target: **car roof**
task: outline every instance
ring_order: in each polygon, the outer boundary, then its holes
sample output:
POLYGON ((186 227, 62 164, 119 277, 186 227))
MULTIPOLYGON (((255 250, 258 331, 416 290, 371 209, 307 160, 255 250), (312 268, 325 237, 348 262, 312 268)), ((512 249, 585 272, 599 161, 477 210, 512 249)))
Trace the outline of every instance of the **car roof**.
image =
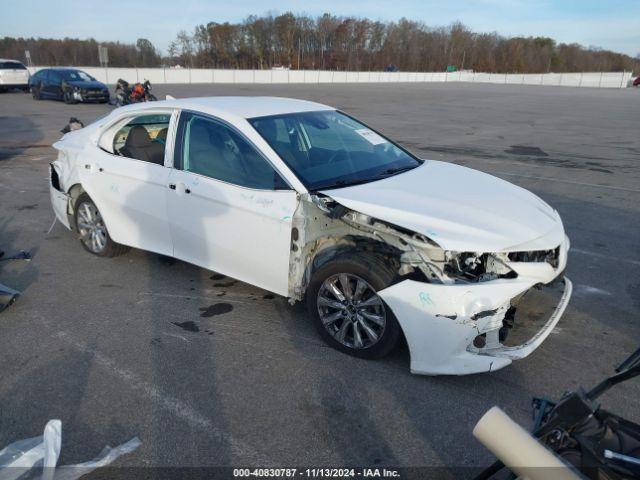
POLYGON ((4 58, 0 58, 0 62, 12 62, 16 63, 23 64, 21 61, 13 59, 4 58))
POLYGON ((303 112, 327 110, 335 110, 335 108, 315 102, 291 98, 260 96, 217 96, 213 97, 198 97, 179 99, 174 99, 143 104, 137 104, 125 108, 133 110, 160 107, 178 108, 197 111, 214 115, 227 114, 247 119, 252 118, 303 112))

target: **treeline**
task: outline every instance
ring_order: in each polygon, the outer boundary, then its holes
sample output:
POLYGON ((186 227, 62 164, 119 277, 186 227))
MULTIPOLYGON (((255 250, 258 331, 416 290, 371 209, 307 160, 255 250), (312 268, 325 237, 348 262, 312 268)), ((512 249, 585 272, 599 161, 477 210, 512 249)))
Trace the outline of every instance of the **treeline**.
POLYGON ((137 40, 136 45, 117 42, 98 42, 93 39, 83 40, 68 38, 61 39, 29 38, 17 38, 5 37, 0 39, 0 57, 20 60, 26 63, 25 50, 30 52, 32 64, 40 66, 99 66, 98 45, 108 48, 109 66, 118 67, 157 67, 162 63, 161 55, 150 41, 142 38, 137 40))
POLYGON ((236 68, 269 68, 275 66, 306 69, 331 69, 355 71, 378 71, 393 65, 403 71, 443 71, 450 65, 458 69, 470 69, 483 72, 526 73, 588 71, 614 71, 631 70, 638 66, 638 60, 626 55, 604 50, 587 49, 577 44, 558 44, 552 39, 544 37, 507 38, 494 33, 475 33, 457 21, 448 27, 430 28, 423 23, 402 19, 397 22, 372 21, 364 18, 340 17, 327 14, 316 18, 286 13, 282 15, 251 16, 240 23, 211 23, 197 26, 192 34, 181 31, 169 47, 170 60, 186 66, 236 68))
MULTIPOLYGON (((459 22, 446 27, 431 28, 422 23, 403 19, 397 22, 372 21, 364 18, 342 17, 326 14, 316 17, 286 13, 281 15, 250 16, 240 23, 211 23, 196 26, 193 32, 181 31, 170 44, 167 57, 161 58, 154 46, 147 39, 139 39, 135 45, 109 42, 101 44, 109 48, 109 66, 143 66, 178 65, 195 68, 221 68, 266 69, 279 66, 295 69, 321 69, 359 71, 377 71, 391 68, 403 71, 442 71, 448 68, 505 73, 525 73, 638 70, 639 60, 623 54, 572 44, 556 43, 553 39, 545 37, 506 37, 493 33, 475 33, 459 22)), ((0 39, 0 57, 24 59, 24 49, 30 49, 34 65, 98 65, 98 43, 94 40, 11 39, 0 39)))

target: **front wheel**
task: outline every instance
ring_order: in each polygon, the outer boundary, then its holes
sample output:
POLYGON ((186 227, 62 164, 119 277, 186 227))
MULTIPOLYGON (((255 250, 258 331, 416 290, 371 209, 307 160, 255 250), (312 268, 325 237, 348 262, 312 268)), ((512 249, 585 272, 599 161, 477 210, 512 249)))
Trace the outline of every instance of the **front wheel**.
POLYGON ((129 247, 114 242, 110 237, 101 214, 92 199, 85 192, 78 197, 75 206, 75 219, 76 229, 79 235, 82 246, 89 252, 95 255, 105 257, 113 257, 124 253, 128 251, 129 247))
POLYGON ((384 302, 377 292, 389 286, 395 276, 395 272, 378 257, 350 255, 338 258, 319 268, 313 275, 307 291, 307 307, 320 334, 327 344, 343 352, 360 358, 373 359, 384 357, 394 349, 400 337, 400 327, 392 311, 384 302))
POLYGON ((63 99, 66 104, 74 104, 78 102, 74 99, 74 98, 71 92, 67 91, 66 90, 63 94, 63 99))

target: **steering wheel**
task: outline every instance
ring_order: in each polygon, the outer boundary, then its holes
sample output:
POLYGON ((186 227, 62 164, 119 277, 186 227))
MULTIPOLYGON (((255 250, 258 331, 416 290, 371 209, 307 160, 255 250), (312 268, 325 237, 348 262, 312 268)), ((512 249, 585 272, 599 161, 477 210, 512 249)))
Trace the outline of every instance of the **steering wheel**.
POLYGON ((336 162, 339 157, 342 156, 346 155, 346 150, 343 149, 336 151, 329 159, 327 163, 327 164, 331 164, 336 162))

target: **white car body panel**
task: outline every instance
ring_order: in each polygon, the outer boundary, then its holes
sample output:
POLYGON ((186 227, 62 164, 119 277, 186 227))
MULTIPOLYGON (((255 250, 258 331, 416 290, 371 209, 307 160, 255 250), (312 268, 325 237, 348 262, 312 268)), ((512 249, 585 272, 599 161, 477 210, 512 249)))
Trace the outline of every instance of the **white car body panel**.
POLYGON ((79 180, 91 198, 98 204, 111 236, 116 242, 166 255, 173 255, 173 249, 166 205, 167 201, 167 188, 171 169, 163 166, 116 156, 99 150, 85 160, 84 168, 79 169, 79 180))
POLYGON ((188 172, 173 170, 169 181, 176 186, 176 191, 168 202, 168 210, 174 247, 174 256, 186 261, 260 287, 284 296, 288 295, 291 222, 297 203, 296 193, 292 191, 265 191, 248 189, 188 172), (184 193, 186 189, 190 190, 189 194, 184 193))
POLYGON ((446 374, 470 374, 497 370, 510 364, 515 359, 524 358, 534 351, 551 332, 564 312, 572 293, 572 285, 569 279, 565 279, 566 284, 560 301, 544 326, 536 336, 518 347, 497 346, 493 348, 483 349, 481 356, 470 346, 476 336, 492 331, 502 326, 502 320, 513 299, 538 284, 551 282, 566 266, 568 243, 568 237, 563 243, 560 261, 555 274, 529 276, 521 275, 515 279, 502 279, 470 285, 466 284, 443 285, 418 282, 407 280, 384 289, 378 293, 392 309, 403 329, 410 351, 412 373, 431 375, 446 374), (479 313, 491 311, 496 313, 475 319, 479 313))
POLYGON ((425 235, 440 245, 443 249, 461 252, 496 252, 546 249, 555 247, 563 241, 564 234, 559 215, 540 199, 530 192, 503 180, 479 171, 449 163, 430 160, 413 170, 378 181, 339 189, 328 190, 323 192, 346 207, 425 235))
POLYGON ((446 251, 498 253, 517 277, 466 283, 401 280, 378 292, 395 315, 409 344, 412 372, 423 374, 465 374, 496 370, 530 354, 550 334, 565 309, 571 294, 571 283, 566 279, 564 294, 540 331, 522 345, 507 348, 496 340, 510 303, 535 286, 549 284, 560 277, 566 266, 569 244, 559 214, 534 194, 498 178, 457 165, 428 160, 416 169, 374 182, 320 192, 351 212, 340 219, 326 215, 315 199, 318 192, 308 192, 303 183, 249 123, 247 118, 305 111, 335 110, 328 106, 297 100, 263 97, 213 97, 163 101, 122 107, 83 129, 67 134, 53 146, 59 150, 58 160, 52 162, 51 199, 56 217, 69 229, 74 199, 83 188, 95 201, 114 241, 178 258, 297 300, 303 297, 307 273, 317 252, 339 244, 340 235, 362 235, 411 253, 417 240, 407 235, 407 231, 423 235, 446 251), (211 116, 228 124, 245 136, 265 157, 292 188, 288 190, 255 190, 172 168, 177 118, 180 111, 191 111, 211 116), (164 167, 111 154, 99 148, 100 136, 110 127, 132 115, 173 112, 166 143, 164 167), (538 251, 556 250, 558 262, 505 260, 508 252, 538 251), (487 347, 475 348, 472 341, 479 335, 487 335, 487 347))
MULTIPOLYGON (((27 87, 29 83, 30 75, 28 69, 0 69, 0 87, 6 86, 17 87, 27 87)), ((0 59, 0 62, 14 62, 20 64, 22 63, 16 60, 6 59, 0 59)))

